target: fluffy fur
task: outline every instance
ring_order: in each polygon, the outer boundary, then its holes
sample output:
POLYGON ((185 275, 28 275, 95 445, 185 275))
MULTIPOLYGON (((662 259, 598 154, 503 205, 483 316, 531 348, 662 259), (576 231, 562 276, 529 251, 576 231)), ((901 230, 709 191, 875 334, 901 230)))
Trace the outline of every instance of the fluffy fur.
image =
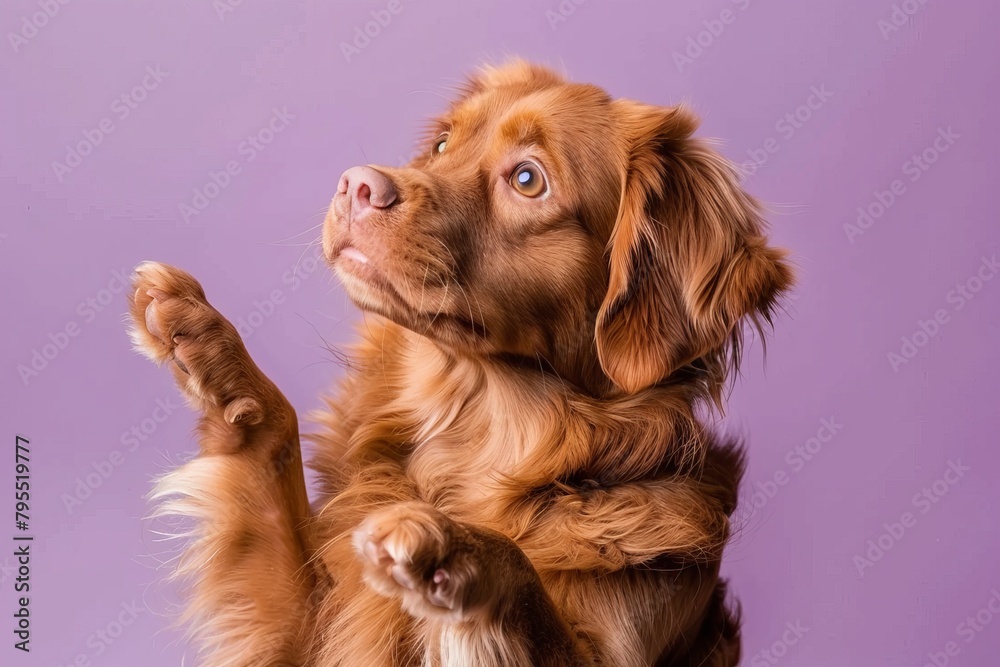
POLYGON ((367 192, 379 205, 362 209, 343 181, 331 205, 324 232, 323 249, 353 299, 369 313, 343 385, 316 416, 313 466, 320 484, 312 507, 306 498, 295 411, 249 357, 233 326, 208 304, 199 283, 179 269, 149 262, 137 267, 131 309, 135 347, 169 367, 200 418, 201 457, 162 478, 153 495, 163 512, 194 520, 177 573, 190 583, 187 620, 204 665, 264 666, 657 665, 728 667, 740 659, 738 624, 718 575, 743 464, 740 448, 715 436, 696 416, 701 405, 720 404, 723 387, 740 357, 742 324, 767 325, 779 295, 793 280, 781 252, 769 246, 758 206, 740 187, 736 170, 693 134, 697 123, 689 110, 613 99, 597 87, 568 83, 550 71, 518 62, 476 74, 428 133, 426 154, 401 169, 378 167, 379 183, 391 182, 395 195, 367 192), (527 162, 545 179, 545 193, 525 196, 511 178, 527 162))

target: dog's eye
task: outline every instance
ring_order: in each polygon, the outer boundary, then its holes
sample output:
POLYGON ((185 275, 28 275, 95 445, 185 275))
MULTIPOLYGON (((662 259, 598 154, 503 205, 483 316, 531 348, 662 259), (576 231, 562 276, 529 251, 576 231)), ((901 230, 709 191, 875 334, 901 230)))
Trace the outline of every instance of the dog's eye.
POLYGON ((547 188, 545 178, 540 168, 535 164, 531 162, 524 162, 516 167, 510 178, 510 185, 521 194, 527 197, 534 198, 543 194, 547 188))
POLYGON ((441 134, 434 143, 432 151, 433 154, 438 154, 442 153, 446 150, 447 142, 449 135, 447 132, 441 134))

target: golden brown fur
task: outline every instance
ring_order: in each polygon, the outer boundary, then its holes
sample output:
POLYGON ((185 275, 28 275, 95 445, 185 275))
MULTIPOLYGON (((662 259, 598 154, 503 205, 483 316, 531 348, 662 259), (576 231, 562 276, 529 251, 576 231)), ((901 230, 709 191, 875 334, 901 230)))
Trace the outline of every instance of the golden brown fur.
POLYGON ((137 269, 132 310, 136 347, 172 370, 200 418, 201 457, 164 477, 155 493, 162 512, 196 519, 178 574, 191 581, 189 619, 205 665, 387 666, 392 665, 694 665, 726 667, 739 662, 739 632, 718 573, 742 467, 740 448, 720 440, 695 416, 701 405, 716 403, 739 356, 743 320, 761 326, 792 279, 781 252, 769 247, 757 204, 740 188, 736 172, 703 141, 690 137, 697 124, 690 111, 611 99, 597 87, 571 84, 543 68, 517 63, 477 74, 429 133, 427 154, 401 169, 379 167, 359 196, 346 173, 327 217, 323 249, 354 300, 370 313, 343 385, 317 417, 313 466, 320 484, 312 509, 307 502, 294 410, 248 357, 233 327, 207 303, 198 282, 178 269, 148 262, 137 269), (511 180, 527 161, 547 189, 526 197, 511 180))

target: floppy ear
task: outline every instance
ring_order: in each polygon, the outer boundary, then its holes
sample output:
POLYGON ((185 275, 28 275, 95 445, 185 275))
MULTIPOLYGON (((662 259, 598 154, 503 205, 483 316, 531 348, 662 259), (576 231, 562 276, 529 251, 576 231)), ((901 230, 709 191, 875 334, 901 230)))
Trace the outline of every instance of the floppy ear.
POLYGON ((630 394, 650 386, 682 369, 698 374, 717 401, 730 366, 738 365, 743 317, 748 317, 759 328, 769 320, 778 295, 792 285, 793 277, 782 250, 768 246, 759 204, 741 189, 737 169, 701 140, 690 138, 699 123, 686 107, 662 108, 622 99, 613 102, 619 126, 625 140, 625 160, 620 207, 608 246, 610 273, 608 291, 597 317, 596 342, 602 369, 616 385, 630 394))

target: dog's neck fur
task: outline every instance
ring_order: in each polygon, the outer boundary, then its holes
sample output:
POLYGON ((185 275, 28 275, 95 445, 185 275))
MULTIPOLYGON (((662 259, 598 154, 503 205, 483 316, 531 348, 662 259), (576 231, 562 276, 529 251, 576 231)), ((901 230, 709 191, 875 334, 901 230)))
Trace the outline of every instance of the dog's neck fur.
POLYGON ((386 437, 386 430, 371 431, 371 424, 393 424, 391 433, 408 474, 432 503, 461 515, 478 506, 485 495, 524 493, 526 489, 568 484, 611 485, 645 478, 698 463, 707 439, 693 411, 699 396, 686 385, 655 387, 631 396, 596 398, 576 389, 572 384, 543 369, 512 365, 504 360, 456 354, 429 339, 381 318, 369 318, 345 392, 359 392, 377 400, 358 401, 358 405, 378 406, 377 413, 351 415, 358 428, 350 434, 350 449, 361 456, 376 437, 386 437))

